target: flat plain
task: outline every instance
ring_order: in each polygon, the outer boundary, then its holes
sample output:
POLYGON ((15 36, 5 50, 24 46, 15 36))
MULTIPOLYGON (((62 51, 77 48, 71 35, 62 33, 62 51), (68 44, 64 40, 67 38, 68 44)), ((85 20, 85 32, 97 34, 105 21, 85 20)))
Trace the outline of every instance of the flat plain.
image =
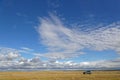
POLYGON ((0 72, 0 80, 120 80, 120 71, 92 71, 92 74, 85 74, 81 73, 84 71, 20 71, 22 72, 18 71, 11 71, 9 72, 0 72))

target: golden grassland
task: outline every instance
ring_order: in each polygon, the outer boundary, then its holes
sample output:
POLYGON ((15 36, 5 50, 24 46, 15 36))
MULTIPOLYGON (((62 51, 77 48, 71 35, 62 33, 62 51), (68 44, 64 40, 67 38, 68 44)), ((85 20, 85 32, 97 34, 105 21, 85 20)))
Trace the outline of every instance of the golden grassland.
POLYGON ((35 71, 17 72, 18 71, 14 72, 14 71, 12 72, 0 72, 0 80, 120 80, 120 71, 92 71, 92 74, 82 74, 83 71, 35 71))

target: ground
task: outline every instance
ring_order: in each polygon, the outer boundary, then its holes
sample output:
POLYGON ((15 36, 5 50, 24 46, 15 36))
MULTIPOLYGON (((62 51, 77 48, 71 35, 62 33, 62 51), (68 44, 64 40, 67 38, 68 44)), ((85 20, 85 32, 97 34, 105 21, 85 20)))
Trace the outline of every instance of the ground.
POLYGON ((85 74, 81 73, 84 71, 25 71, 27 72, 20 71, 22 72, 18 71, 13 71, 11 72, 0 72, 0 80, 120 80, 120 71, 92 71, 92 74, 85 74))

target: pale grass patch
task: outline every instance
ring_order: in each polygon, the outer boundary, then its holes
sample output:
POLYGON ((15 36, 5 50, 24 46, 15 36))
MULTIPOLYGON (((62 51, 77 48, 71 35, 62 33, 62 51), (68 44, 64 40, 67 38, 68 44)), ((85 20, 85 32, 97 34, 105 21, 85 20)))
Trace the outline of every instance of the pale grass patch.
POLYGON ((85 75, 81 73, 84 71, 32 71, 30 72, 0 72, 0 80, 120 80, 120 71, 92 71, 92 74, 88 75, 90 74, 87 74, 85 75))

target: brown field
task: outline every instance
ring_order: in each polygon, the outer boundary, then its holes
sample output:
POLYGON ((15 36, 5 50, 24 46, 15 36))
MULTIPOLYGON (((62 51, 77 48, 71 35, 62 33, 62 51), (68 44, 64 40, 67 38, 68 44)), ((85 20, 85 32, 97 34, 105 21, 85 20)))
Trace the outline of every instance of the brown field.
POLYGON ((12 71, 14 72, 0 72, 0 80, 120 80, 120 71, 92 71, 92 74, 82 74, 83 71, 38 71, 22 72, 16 72, 12 71))

